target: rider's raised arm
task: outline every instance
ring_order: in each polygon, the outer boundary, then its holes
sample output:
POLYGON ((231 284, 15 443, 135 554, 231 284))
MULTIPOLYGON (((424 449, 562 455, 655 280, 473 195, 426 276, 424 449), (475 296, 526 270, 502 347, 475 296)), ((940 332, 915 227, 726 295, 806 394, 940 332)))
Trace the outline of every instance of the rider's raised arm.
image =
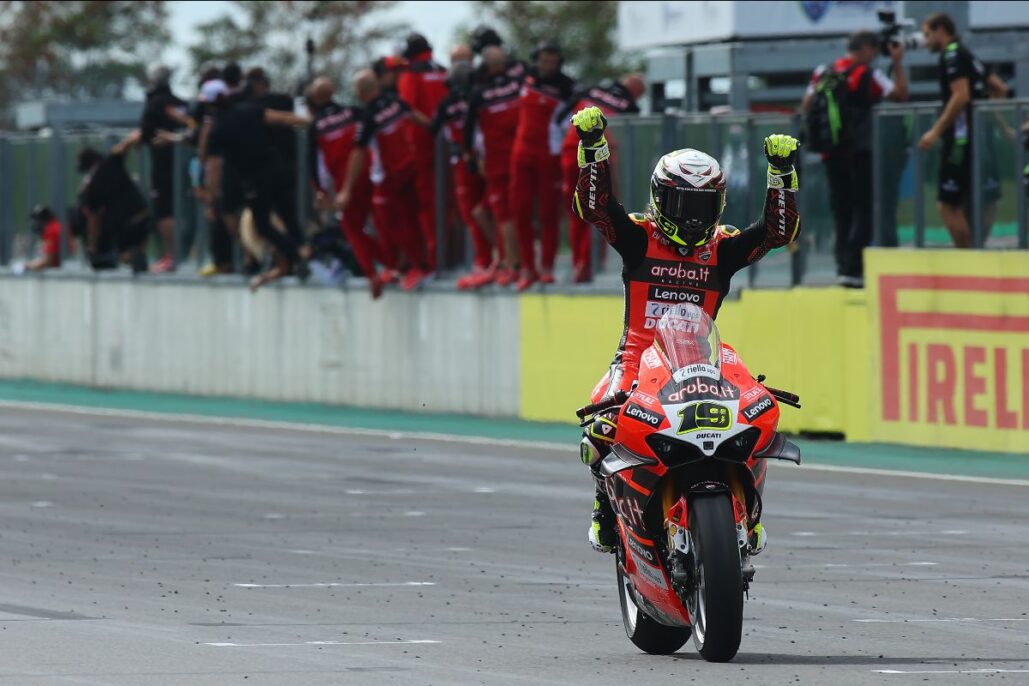
POLYGON ((603 136, 607 121, 598 107, 590 107, 579 111, 571 120, 580 138, 578 150, 579 177, 572 200, 573 210, 581 219, 596 226, 607 241, 625 258, 639 252, 640 245, 645 252, 646 234, 642 228, 631 220, 621 204, 614 198, 611 181, 608 144, 603 136))
POLYGON ((743 231, 723 239, 718 248, 719 266, 730 274, 756 262, 772 250, 794 242, 800 234, 800 219, 796 197, 798 181, 794 165, 798 143, 793 137, 776 134, 765 139, 765 153, 768 160, 768 187, 762 217, 743 231))

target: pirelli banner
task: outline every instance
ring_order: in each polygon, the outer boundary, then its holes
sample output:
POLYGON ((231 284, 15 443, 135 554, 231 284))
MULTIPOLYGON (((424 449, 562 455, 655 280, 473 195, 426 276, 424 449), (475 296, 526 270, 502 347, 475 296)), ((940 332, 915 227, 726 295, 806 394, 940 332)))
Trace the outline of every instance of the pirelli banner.
POLYGON ((871 440, 945 447, 1029 453, 1029 251, 871 250, 866 252, 866 282, 871 328, 871 440))

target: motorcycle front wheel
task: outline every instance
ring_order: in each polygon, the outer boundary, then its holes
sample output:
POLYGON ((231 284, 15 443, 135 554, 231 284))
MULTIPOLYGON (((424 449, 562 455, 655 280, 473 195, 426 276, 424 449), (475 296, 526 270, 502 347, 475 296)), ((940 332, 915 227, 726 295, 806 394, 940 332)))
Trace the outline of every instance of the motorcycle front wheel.
POLYGON ((636 603, 635 592, 630 581, 623 572, 620 564, 616 563, 617 578, 623 624, 627 635, 631 642, 644 652, 657 655, 665 655, 675 653, 689 640, 691 632, 690 628, 666 626, 657 622, 645 614, 636 603))
POLYGON ((714 662, 728 662, 736 655, 741 641, 743 605, 743 589, 740 554, 735 531, 735 520, 730 499, 725 493, 692 498, 688 519, 693 548, 694 583, 686 604, 693 629, 694 644, 704 660, 714 662))

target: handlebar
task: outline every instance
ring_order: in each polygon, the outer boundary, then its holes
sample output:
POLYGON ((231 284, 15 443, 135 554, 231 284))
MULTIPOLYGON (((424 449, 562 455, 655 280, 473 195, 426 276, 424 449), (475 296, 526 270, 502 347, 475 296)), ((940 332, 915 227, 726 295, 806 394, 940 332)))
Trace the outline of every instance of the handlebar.
POLYGON ((775 399, 784 404, 797 408, 801 408, 799 396, 784 390, 774 388, 766 385, 765 388, 775 399))
POLYGON ((576 415, 580 421, 584 420, 586 416, 594 415, 601 412, 623 405, 629 397, 629 393, 625 391, 618 391, 613 396, 603 399, 595 404, 591 404, 576 410, 576 415))

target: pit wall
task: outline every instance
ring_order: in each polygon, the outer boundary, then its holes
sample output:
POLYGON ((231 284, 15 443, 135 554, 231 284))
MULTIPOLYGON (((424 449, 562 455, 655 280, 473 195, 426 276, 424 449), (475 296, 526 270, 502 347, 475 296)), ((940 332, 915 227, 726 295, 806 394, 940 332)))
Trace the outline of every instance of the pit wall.
MULTIPOLYGON (((453 293, 441 289, 413 295, 392 292, 373 303, 363 290, 275 287, 253 296, 238 286, 164 280, 56 276, 0 278, 0 376, 141 390, 307 402, 569 422, 609 364, 621 332, 622 298, 616 295, 453 293)), ((766 374, 768 384, 800 394, 804 409, 782 408, 783 430, 842 434, 851 440, 1029 453, 1029 252, 869 250, 866 257, 867 291, 822 288, 748 291, 724 303, 718 319, 723 340, 734 346, 753 374, 766 374)))

